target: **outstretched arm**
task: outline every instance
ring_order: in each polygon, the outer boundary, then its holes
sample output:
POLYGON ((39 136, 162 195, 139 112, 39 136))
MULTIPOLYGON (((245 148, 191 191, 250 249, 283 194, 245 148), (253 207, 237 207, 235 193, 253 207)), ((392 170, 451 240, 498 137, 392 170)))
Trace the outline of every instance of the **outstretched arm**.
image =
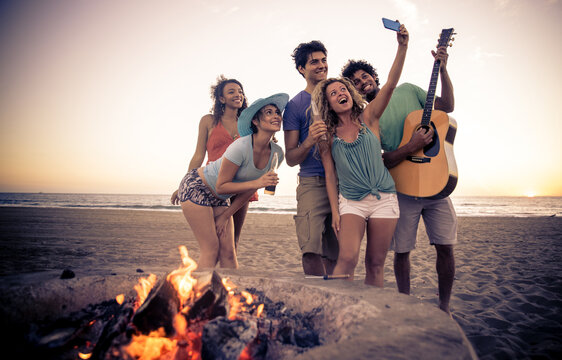
POLYGON ((402 23, 400 30, 397 34, 398 47, 395 59, 391 68, 387 81, 383 86, 373 101, 368 104, 364 111, 363 119, 370 128, 379 120, 389 102, 393 92, 397 85, 404 65, 409 39, 409 35, 404 25, 402 23))
POLYGON ((452 83, 447 70, 447 65, 448 55, 446 46, 442 46, 437 49, 437 52, 433 51, 432 50, 432 54, 436 60, 440 60, 441 95, 440 97, 436 97, 435 102, 435 109, 443 111, 450 114, 454 109, 454 92, 452 83))

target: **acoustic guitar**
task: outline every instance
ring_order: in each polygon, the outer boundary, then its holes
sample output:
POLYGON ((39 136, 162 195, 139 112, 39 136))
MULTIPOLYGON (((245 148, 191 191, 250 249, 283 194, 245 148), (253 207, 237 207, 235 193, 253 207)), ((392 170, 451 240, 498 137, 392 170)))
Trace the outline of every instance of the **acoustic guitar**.
MULTIPOLYGON (((432 142, 417 152, 409 156, 398 165, 389 170, 395 182, 397 191, 410 196, 438 199, 443 198, 451 194, 457 185, 458 173, 453 151, 453 144, 457 128, 457 122, 445 112, 433 109, 436 89, 440 66, 440 61, 435 59, 424 109, 411 112, 405 120, 404 125, 403 136, 400 147, 409 142, 412 136, 419 128, 434 129, 434 136, 432 142)), ((442 30, 437 47, 449 45, 454 28, 442 30)))

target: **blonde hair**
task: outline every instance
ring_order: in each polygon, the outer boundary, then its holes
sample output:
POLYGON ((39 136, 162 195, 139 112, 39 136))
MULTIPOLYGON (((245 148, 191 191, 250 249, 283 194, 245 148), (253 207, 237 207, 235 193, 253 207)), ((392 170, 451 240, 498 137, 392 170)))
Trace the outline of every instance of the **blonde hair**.
POLYGON ((311 102, 314 102, 321 117, 327 126, 328 135, 331 137, 335 134, 335 130, 339 123, 339 116, 331 109, 326 96, 326 89, 331 83, 339 82, 345 85, 351 96, 353 101, 352 112, 351 117, 353 121, 360 123, 359 118, 366 104, 366 101, 360 93, 355 88, 351 82, 346 78, 329 78, 318 83, 313 92, 311 102))

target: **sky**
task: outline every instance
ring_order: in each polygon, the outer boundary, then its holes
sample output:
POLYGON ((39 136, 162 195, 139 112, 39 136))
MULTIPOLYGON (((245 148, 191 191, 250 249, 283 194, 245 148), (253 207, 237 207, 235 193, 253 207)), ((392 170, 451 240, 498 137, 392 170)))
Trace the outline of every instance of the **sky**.
MULTIPOLYGON (((460 178, 453 196, 562 196, 562 116, 558 105, 562 98, 562 24, 561 0, 436 0, 294 1, 271 2, 260 0, 218 1, 188 0, 151 1, 135 0, 25 0, 0 2, 0 192, 122 193, 127 194, 170 194, 176 189, 195 150, 199 119, 212 108, 209 88, 220 74, 241 80, 249 102, 283 91, 293 97, 306 86, 289 56, 299 43, 320 39, 328 49, 329 77, 337 77, 348 59, 364 59, 375 65, 384 83, 396 52, 396 35, 382 26, 381 16, 401 21, 410 31, 408 54, 400 82, 411 82, 427 90, 433 64, 432 53, 442 28, 454 28, 457 34, 449 53, 448 70, 455 89, 455 111, 449 115, 459 123, 454 148, 460 178)), ((281 165, 277 194, 294 195, 298 168, 281 165)), ((282 131, 277 136, 284 148, 282 131)))

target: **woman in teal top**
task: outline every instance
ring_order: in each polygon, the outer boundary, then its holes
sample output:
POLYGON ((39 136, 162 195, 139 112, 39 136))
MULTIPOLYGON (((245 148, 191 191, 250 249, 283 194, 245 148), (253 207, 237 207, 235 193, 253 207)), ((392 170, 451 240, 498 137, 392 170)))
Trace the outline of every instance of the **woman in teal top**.
POLYGON ((383 287, 384 262, 399 216, 399 209, 393 180, 383 163, 380 142, 379 120, 383 113, 398 82, 406 56, 408 39, 408 32, 402 24, 397 36, 398 50, 387 81, 375 99, 365 106, 365 101, 348 79, 327 79, 317 85, 312 95, 313 104, 318 110, 320 117, 326 122, 329 136, 319 147, 326 175, 326 185, 332 211, 332 225, 338 236, 340 250, 334 273, 339 275, 348 274, 352 280, 358 260, 361 242, 364 234, 367 229, 367 243, 365 259, 366 276, 365 284, 383 287))

